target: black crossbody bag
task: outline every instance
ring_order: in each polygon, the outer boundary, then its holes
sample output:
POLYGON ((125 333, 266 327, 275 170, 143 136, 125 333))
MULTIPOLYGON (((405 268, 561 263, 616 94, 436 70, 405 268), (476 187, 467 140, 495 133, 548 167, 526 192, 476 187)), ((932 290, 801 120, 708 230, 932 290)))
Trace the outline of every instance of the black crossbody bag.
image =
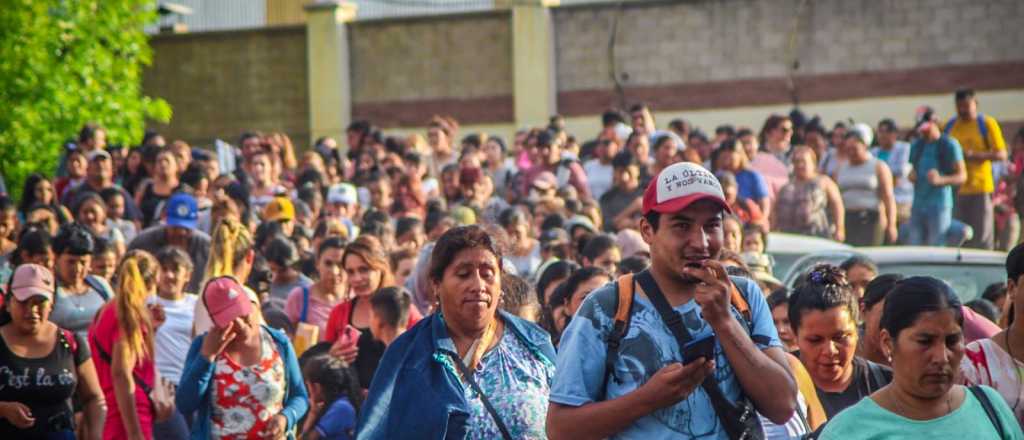
POLYGON ((450 353, 452 359, 465 380, 478 395, 486 410, 491 416, 502 435, 503 440, 514 440, 504 422, 491 403, 489 399, 475 380, 472 373, 465 365, 458 355, 450 353))
MULTIPOLYGON (((765 436, 761 423, 753 404, 742 392, 739 400, 735 403, 729 400, 721 389, 715 375, 711 374, 706 377, 701 386, 708 396, 720 422, 731 440, 764 440, 765 436)), ((681 354, 685 351, 684 348, 693 338, 683 323, 681 315, 672 308, 658 286, 649 271, 644 271, 636 275, 636 279, 655 308, 663 321, 675 337, 681 354)))

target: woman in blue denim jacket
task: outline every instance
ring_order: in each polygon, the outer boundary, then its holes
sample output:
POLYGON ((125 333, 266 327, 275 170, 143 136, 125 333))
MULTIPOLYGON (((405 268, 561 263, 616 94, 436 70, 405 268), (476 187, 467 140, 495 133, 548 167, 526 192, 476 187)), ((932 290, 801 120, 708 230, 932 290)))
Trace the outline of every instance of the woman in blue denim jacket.
POLYGON ((439 311, 427 317, 389 346, 371 383, 368 399, 362 409, 357 437, 361 439, 448 439, 481 438, 530 439, 545 438, 545 420, 551 381, 554 371, 554 350, 548 334, 534 324, 497 310, 501 293, 501 254, 493 237, 477 225, 451 229, 439 239, 433 250, 429 267, 429 276, 440 303, 439 311))
POLYGON ((207 283, 202 298, 214 324, 209 333, 198 336, 191 345, 176 394, 177 409, 187 415, 196 412, 191 434, 191 439, 262 438, 295 438, 295 426, 309 408, 308 396, 295 353, 288 338, 284 333, 261 324, 259 316, 242 287, 232 277, 219 277, 207 283))

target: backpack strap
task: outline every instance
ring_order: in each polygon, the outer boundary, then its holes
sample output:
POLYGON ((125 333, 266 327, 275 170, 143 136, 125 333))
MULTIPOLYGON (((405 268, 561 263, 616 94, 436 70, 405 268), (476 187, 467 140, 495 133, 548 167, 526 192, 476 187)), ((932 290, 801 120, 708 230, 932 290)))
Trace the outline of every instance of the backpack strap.
POLYGON ((601 398, 598 400, 603 400, 606 396, 608 383, 613 371, 618 355, 618 350, 621 342, 627 333, 633 301, 634 287, 633 276, 631 273, 618 277, 616 288, 616 310, 613 327, 607 338, 606 344, 607 348, 605 363, 605 371, 603 385, 601 389, 601 398))
POLYGON ((1001 422, 997 413, 989 397, 980 386, 975 385, 968 388, 981 405, 990 421, 998 433, 1000 439, 1004 439, 1007 438, 1001 422))
POLYGON ((988 129, 985 117, 983 113, 978 113, 976 120, 982 140, 988 150, 992 150, 988 137, 988 129))
POLYGON ((866 361, 867 368, 872 380, 875 382, 873 387, 870 387, 872 392, 876 391, 880 389, 886 385, 882 367, 878 364, 871 361, 866 361))
POLYGON ((310 290, 308 286, 302 286, 303 301, 301 310, 300 315, 299 322, 307 322, 309 304, 310 296, 310 290))
POLYGON ((730 301, 732 306, 740 315, 743 319, 746 330, 752 341, 763 346, 767 346, 771 343, 771 339, 767 336, 754 334, 754 327, 752 315, 748 301, 739 289, 735 281, 730 276, 730 290, 731 288, 730 301))
MULTIPOLYGON (((979 112, 975 120, 978 126, 979 132, 983 142, 988 150, 992 150, 988 137, 988 128, 986 122, 985 115, 979 112)), ((949 135, 957 120, 957 116, 953 116, 947 123, 943 131, 945 134, 949 135)))
POLYGON ((97 291, 105 302, 109 300, 113 296, 112 293, 111 288, 107 282, 94 275, 87 275, 84 280, 89 287, 97 291))
POLYGON ((66 329, 62 328, 57 328, 60 330, 60 334, 66 347, 69 348, 73 356, 77 356, 78 352, 78 345, 77 340, 72 332, 66 329))
POLYGON ((746 299, 739 290, 734 283, 730 283, 731 295, 730 301, 733 307, 741 314, 748 324, 748 326, 752 323, 751 310, 750 312, 749 304, 746 299))

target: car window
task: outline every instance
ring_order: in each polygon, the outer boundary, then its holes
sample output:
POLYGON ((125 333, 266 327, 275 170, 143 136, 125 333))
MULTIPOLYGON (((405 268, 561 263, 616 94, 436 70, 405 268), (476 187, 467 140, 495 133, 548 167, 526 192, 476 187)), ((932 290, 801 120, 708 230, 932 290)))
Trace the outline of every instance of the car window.
POLYGON ((1006 276, 1005 267, 1001 265, 947 264, 880 264, 879 273, 898 273, 907 276, 931 276, 942 280, 950 284, 958 295, 961 301, 965 303, 979 297, 988 285, 1005 281, 1006 276))
POLYGON ((773 274, 780 279, 787 275, 795 262, 805 254, 787 253, 770 253, 774 259, 773 274))

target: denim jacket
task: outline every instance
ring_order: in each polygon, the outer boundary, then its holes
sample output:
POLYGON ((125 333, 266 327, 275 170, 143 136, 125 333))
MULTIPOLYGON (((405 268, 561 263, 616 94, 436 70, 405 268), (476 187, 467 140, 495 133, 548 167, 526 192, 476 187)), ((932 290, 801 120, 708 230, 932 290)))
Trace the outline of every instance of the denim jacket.
MULTIPOLYGON (((435 313, 424 319, 393 342, 387 349, 372 380, 367 399, 361 410, 357 439, 462 439, 466 436, 469 411, 460 379, 451 365, 451 355, 457 352, 441 314, 435 313)), ((538 358, 554 362, 555 352, 548 334, 536 325, 499 310, 503 322, 538 358)))
MULTIPOLYGON (((205 333, 195 338, 187 355, 182 375, 175 397, 177 408, 181 413, 187 415, 197 411, 190 438, 194 440, 203 440, 211 438, 212 392, 212 384, 216 367, 199 353, 206 335, 205 333)), ((287 336, 281 331, 262 325, 262 329, 270 334, 283 361, 285 370, 286 390, 283 408, 281 414, 285 416, 287 421, 286 431, 288 440, 295 439, 295 428, 298 421, 307 412, 309 405, 308 395, 294 350, 287 336)))

